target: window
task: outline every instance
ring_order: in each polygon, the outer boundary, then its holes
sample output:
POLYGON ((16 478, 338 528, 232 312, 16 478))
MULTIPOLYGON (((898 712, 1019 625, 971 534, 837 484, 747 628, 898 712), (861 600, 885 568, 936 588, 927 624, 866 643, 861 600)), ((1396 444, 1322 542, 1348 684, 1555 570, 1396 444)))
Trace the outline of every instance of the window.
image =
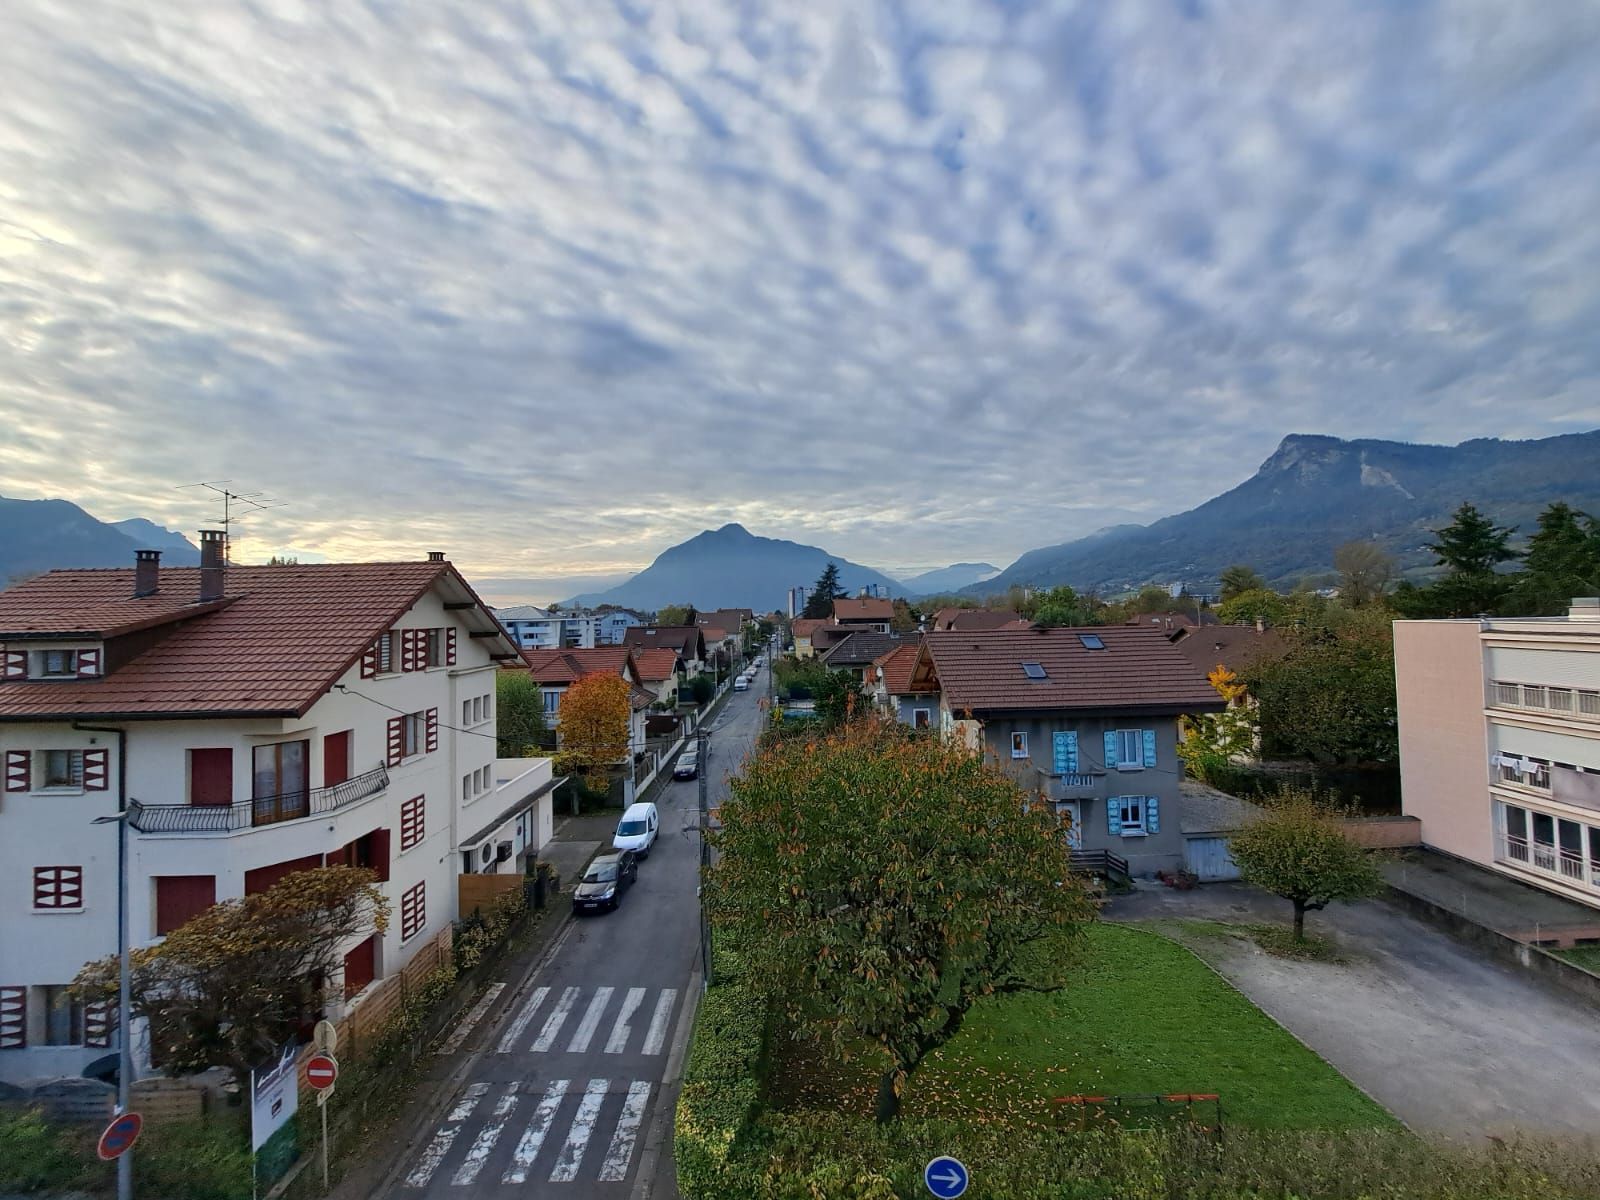
POLYGON ((1499 756, 1499 781, 1542 790, 1550 790, 1549 762, 1502 752, 1499 756))
POLYGON ((329 854, 326 859, 326 866, 343 866, 374 871, 380 883, 390 878, 389 850, 390 830, 384 827, 372 831, 348 843, 338 851, 329 854))
POLYGON ((1047 674, 1044 667, 1037 662, 1023 662, 1022 667, 1027 677, 1033 680, 1043 680, 1047 678, 1047 674))
POLYGON ((416 884, 403 893, 401 905, 401 933, 402 941, 408 940, 422 930, 426 923, 425 898, 425 881, 416 884))
POLYGON ((83 1003, 72 998, 69 984, 57 985, 41 985, 37 990, 42 1001, 44 1033, 43 1044, 51 1046, 75 1046, 84 1044, 84 1008, 83 1003))
POLYGON ((1090 634, 1079 634, 1079 640, 1085 649, 1094 650, 1102 650, 1106 648, 1102 638, 1098 635, 1090 634))
POLYGON ((309 740, 299 740, 254 747, 252 773, 252 823, 258 825, 303 817, 309 813, 309 740))
POLYGON ((469 726, 475 722, 475 718, 474 714, 477 702, 475 698, 472 700, 463 700, 462 705, 462 725, 469 726))
POLYGON ((427 667, 436 667, 445 665, 444 638, 444 630, 440 628, 430 628, 425 631, 425 663, 427 667))
POLYGON ((1519 705, 1521 700, 1521 690, 1519 684, 1500 682, 1493 683, 1494 703, 1502 705, 1519 705))
POLYGON ((543 694, 545 715, 552 716, 558 714, 562 693, 558 690, 545 690, 543 694))
POLYGON ((1547 707, 1554 711, 1571 712, 1573 707, 1573 693, 1571 689, 1551 687, 1547 691, 1547 707))
POLYGON ((1121 829, 1123 836, 1145 834, 1145 810, 1144 797, 1140 796, 1113 797, 1110 802, 1119 806, 1121 829))
POLYGON ((1580 714, 1588 716, 1600 716, 1600 692, 1586 690, 1577 692, 1577 709, 1580 714))
POLYGON ((185 876, 158 876, 154 878, 156 897, 156 909, 155 934, 163 937, 215 903, 215 877, 211 875, 189 875, 185 876))
POLYGON ((1019 731, 1011 733, 1011 758, 1016 759, 1026 759, 1028 755, 1028 744, 1026 732, 1019 731))
POLYGON ((396 658, 395 645, 397 635, 396 631, 388 631, 378 637, 377 642, 377 673, 389 673, 395 670, 394 663, 396 658))
POLYGON ((403 802, 401 810, 401 852, 408 850, 422 841, 425 831, 425 796, 419 795, 403 802))
POLYGON ((402 757, 409 757, 422 752, 425 733, 425 714, 415 713, 404 716, 401 723, 402 745, 402 757))
POLYGON ((83 752, 78 750, 48 750, 41 752, 43 776, 41 787, 81 788, 83 784, 83 752))
POLYGON ((1115 730, 1116 750, 1116 765, 1119 770, 1141 769, 1144 764, 1142 731, 1135 729, 1115 730))
POLYGON ((81 866, 42 866, 33 868, 33 909, 41 911, 82 911, 84 906, 83 891, 83 870, 81 866))
POLYGON ((470 801, 475 794, 474 785, 476 777, 476 772, 463 775, 461 793, 463 802, 470 801))
POLYGON ((917 708, 912 710, 912 724, 915 729, 927 729, 931 727, 931 710, 927 708, 917 708))
POLYGON ((78 670, 78 652, 74 650, 57 650, 44 650, 41 655, 41 676, 46 677, 76 677, 78 670))

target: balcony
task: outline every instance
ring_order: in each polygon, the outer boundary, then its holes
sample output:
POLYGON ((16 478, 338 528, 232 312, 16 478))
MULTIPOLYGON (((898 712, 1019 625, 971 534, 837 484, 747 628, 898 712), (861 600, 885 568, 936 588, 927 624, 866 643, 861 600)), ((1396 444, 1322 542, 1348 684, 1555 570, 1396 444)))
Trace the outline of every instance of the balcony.
POLYGON ((1586 864, 1582 853, 1537 840, 1530 842, 1527 838, 1503 833, 1498 835, 1497 860, 1509 863, 1561 878, 1566 882, 1600 888, 1600 859, 1586 864))
POLYGON ((385 791, 389 781, 386 766, 380 767, 328 787, 254 798, 229 805, 152 805, 130 800, 128 808, 130 826, 141 832, 166 834, 226 833, 333 813, 385 791))
POLYGON ((1080 772, 1060 773, 1044 768, 1037 768, 1038 786, 1049 799, 1095 798, 1104 795, 1105 790, 1103 786, 1106 776, 1104 772, 1080 772))

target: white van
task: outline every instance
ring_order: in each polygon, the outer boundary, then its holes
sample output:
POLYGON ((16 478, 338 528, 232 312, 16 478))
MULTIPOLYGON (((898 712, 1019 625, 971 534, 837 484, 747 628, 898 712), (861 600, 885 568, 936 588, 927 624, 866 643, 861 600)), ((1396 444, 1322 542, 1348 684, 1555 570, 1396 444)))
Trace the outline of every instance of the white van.
POLYGON ((659 823, 656 805, 651 802, 636 802, 628 807, 620 820, 613 837, 613 845, 619 849, 632 850, 640 860, 647 858, 657 836, 659 823))

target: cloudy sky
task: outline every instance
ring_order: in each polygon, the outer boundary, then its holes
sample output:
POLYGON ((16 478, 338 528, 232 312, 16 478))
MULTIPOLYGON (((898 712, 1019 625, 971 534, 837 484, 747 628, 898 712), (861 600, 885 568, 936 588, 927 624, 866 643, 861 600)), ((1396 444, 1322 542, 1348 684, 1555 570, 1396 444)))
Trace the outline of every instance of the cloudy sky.
POLYGON ((8 0, 0 56, 0 494, 69 497, 107 519, 138 514, 193 531, 209 512, 180 482, 228 478, 293 502, 249 522, 239 557, 287 547, 318 556, 413 556, 436 547, 483 576, 591 575, 641 566, 669 542, 730 520, 892 568, 983 558, 1002 565, 1027 548, 1189 507, 1248 476, 1288 431, 1454 442, 1472 436, 1537 437, 1600 425, 1600 5, 1583 3, 1122 0, 1111 3, 558 0, 8 0))

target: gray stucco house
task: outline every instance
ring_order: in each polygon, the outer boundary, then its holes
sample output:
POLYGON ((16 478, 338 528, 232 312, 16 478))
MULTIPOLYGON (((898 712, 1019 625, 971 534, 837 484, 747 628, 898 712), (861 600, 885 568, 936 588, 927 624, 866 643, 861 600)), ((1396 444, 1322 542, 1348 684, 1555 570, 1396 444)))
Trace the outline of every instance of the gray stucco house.
POLYGON ((1177 756, 1178 720, 1183 714, 1221 711, 1224 702, 1199 669, 1156 628, 1114 626, 926 634, 906 686, 937 691, 939 727, 990 757, 1022 784, 1071 818, 1075 849, 1108 851, 1128 861, 1130 873, 1145 876, 1184 865, 1184 838, 1179 819, 1182 765, 1177 756))

